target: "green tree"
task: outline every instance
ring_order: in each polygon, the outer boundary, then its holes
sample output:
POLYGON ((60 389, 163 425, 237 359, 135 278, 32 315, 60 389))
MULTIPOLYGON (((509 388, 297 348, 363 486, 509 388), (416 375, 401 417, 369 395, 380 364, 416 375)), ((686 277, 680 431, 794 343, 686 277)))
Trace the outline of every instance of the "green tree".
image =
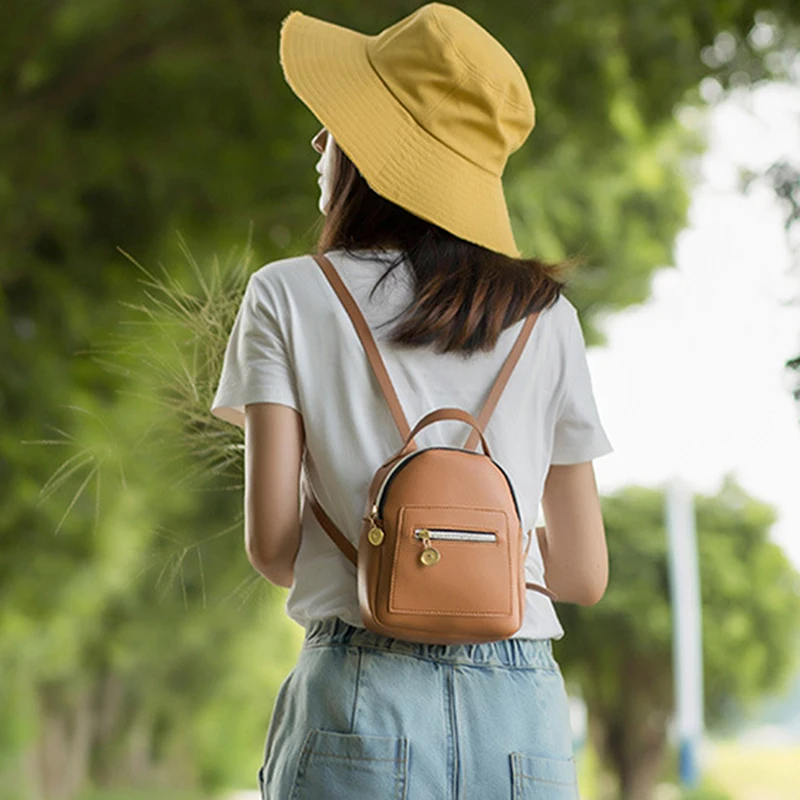
MULTIPOLYGON (((590 740, 612 775, 621 800, 649 800, 660 772, 667 743, 667 726, 673 714, 672 629, 663 491, 631 486, 602 499, 612 575, 606 597, 595 607, 562 606, 559 614, 568 633, 555 648, 567 677, 579 686, 588 708, 590 740)), ((706 720, 711 727, 723 720, 732 702, 746 703, 779 686, 790 675, 800 638, 800 578, 779 546, 769 540, 769 531, 776 518, 773 509, 746 494, 729 475, 716 496, 695 496, 695 505, 703 620, 703 653, 706 720)))

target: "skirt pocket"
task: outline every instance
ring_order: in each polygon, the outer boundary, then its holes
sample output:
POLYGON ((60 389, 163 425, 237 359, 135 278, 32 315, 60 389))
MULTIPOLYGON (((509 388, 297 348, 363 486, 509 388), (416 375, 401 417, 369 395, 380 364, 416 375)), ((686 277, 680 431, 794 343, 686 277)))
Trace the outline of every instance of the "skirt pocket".
POLYGON ((579 800, 576 771, 574 759, 556 759, 539 757, 516 752, 511 754, 512 796, 513 800, 579 800))
POLYGON ((406 738, 335 733, 313 728, 306 737, 299 759, 291 800, 353 800, 368 799, 405 800, 406 794, 409 744, 406 738))

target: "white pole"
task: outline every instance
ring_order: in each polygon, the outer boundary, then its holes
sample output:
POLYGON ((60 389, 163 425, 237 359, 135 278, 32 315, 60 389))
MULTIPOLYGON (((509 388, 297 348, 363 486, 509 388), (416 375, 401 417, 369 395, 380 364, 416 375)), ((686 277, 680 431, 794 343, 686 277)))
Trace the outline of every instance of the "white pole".
POLYGON ((668 484, 666 502, 666 518, 669 546, 670 581, 673 626, 673 664, 675 680, 675 698, 677 730, 679 741, 679 767, 681 783, 690 787, 697 785, 700 775, 698 752, 704 730, 702 652, 701 603, 694 506, 692 493, 682 479, 676 477, 668 484))

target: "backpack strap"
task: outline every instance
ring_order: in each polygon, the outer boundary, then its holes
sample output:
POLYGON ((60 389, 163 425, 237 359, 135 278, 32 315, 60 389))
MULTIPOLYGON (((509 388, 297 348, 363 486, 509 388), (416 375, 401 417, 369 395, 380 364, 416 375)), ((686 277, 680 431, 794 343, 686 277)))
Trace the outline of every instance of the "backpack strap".
MULTIPOLYGON (((519 360, 541 312, 535 312, 527 317, 518 336, 503 365, 477 418, 478 426, 481 431, 485 431, 491 416, 513 371, 519 360)), ((477 447, 480 435, 477 430, 472 430, 464 446, 467 449, 473 450, 477 447)))
MULTIPOLYGON (((464 446, 467 449, 475 449, 483 436, 481 432, 485 432, 486 427, 508 381, 521 356, 541 312, 535 312, 527 317, 518 336, 507 357, 477 418, 478 427, 472 430, 464 446)), ((526 589, 537 591, 547 596, 552 600, 558 600, 557 595, 545 586, 532 582, 526 582, 526 589)), ((530 533, 525 552, 525 558, 531 545, 530 533)))
POLYGON ((553 601, 558 601, 558 597, 553 591, 542 585, 532 582, 525 582, 526 589, 538 591, 548 597, 553 601))
MULTIPOLYGON (((535 590, 545 595, 554 601, 558 600, 557 595, 551 590, 543 585, 532 582, 526 582, 525 586, 527 590, 535 590)), ((533 534, 530 529, 528 532, 528 540, 524 551, 523 562, 526 562, 527 558, 533 538, 533 534)), ((538 528, 537 530, 537 537, 538 535, 538 528)))
MULTIPOLYGON (((313 256, 347 313, 360 340, 374 375, 384 396, 395 423, 404 441, 410 438, 411 430, 370 329, 357 304, 329 259, 322 253, 313 256)), ((304 494, 317 521, 345 557, 355 566, 357 565, 357 549, 344 535, 326 513, 318 501, 308 478, 304 475, 304 494)), ((411 438, 409 450, 415 449, 416 445, 411 438)))
MULTIPOLYGON (((312 256, 320 267, 348 314, 365 351, 366 355, 403 440, 407 439, 410 433, 410 427, 402 408, 370 329, 357 304, 336 270, 325 255, 320 254, 312 256)), ((417 446, 412 441, 411 450, 417 446)))
POLYGON ((353 565, 357 567, 357 549, 344 535, 330 518, 319 503, 316 497, 305 472, 303 477, 304 489, 304 496, 319 524, 343 554, 353 565))

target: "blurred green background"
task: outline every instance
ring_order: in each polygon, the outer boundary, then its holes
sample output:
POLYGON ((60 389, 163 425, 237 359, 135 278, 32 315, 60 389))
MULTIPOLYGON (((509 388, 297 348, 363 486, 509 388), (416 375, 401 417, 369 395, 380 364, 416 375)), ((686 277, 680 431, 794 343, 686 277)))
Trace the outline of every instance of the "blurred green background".
MULTIPOLYGON (((283 616, 283 594, 253 573, 241 543, 241 437, 207 415, 223 348, 248 272, 269 260, 310 251, 319 228, 315 157, 308 143, 319 126, 284 83, 276 54, 280 22, 294 6, 272 0, 3 0, 0 30, 0 627, 0 800, 59 799, 202 798, 253 787, 274 694, 294 660, 302 632, 283 616)), ((788 79, 800 36, 800 3, 789 0, 550 0, 543 2, 457 2, 507 46, 530 79, 538 123, 527 145, 509 161, 506 186, 518 241, 524 253, 551 260, 579 254, 585 261, 566 293, 579 310, 589 345, 603 342, 594 320, 647 300, 654 271, 672 263, 675 237, 684 228, 697 159, 707 145, 701 128, 681 125, 681 108, 707 109, 706 98, 763 81, 788 79)), ((570 686, 587 704, 590 734, 580 753, 586 797, 649 800, 656 785, 675 781, 675 759, 667 736, 672 704, 671 641, 662 494, 633 485, 603 500, 614 581, 599 607, 561 609, 567 635, 557 650, 570 686)), ((763 693, 783 691, 798 667, 798 574, 768 536, 775 512, 729 480, 719 495, 696 498, 704 617, 707 718, 713 731, 733 730, 763 693)), ((308 0, 300 10, 371 34, 418 6, 396 0, 308 0)), ((798 174, 784 165, 763 177, 787 202, 787 230, 797 216, 798 174)), ((775 775, 800 756, 796 749, 754 768, 775 775)), ((711 784, 691 797, 734 797, 711 784)), ((734 750, 730 770, 747 760, 734 750)))

